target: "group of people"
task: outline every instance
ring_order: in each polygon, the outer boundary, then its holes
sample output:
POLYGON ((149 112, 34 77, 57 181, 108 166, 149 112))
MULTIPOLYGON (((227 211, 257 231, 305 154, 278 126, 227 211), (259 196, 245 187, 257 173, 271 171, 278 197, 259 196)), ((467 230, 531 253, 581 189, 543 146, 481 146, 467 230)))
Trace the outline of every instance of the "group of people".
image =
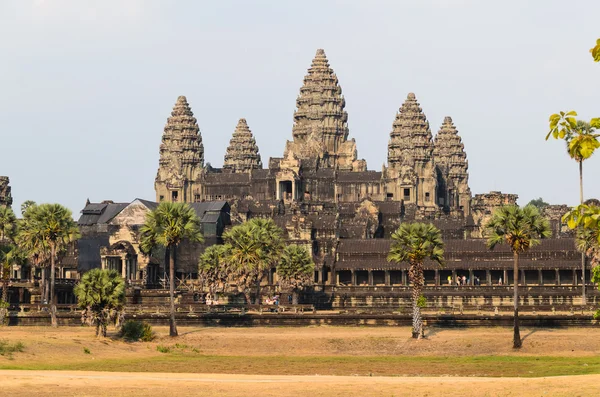
POLYGON ((218 305, 219 303, 218 299, 215 295, 214 300, 212 297, 210 293, 206 295, 205 302, 206 305, 218 305))
MULTIPOLYGON (((455 279, 453 280, 452 276, 449 275, 447 278, 448 282, 448 285, 464 286, 471 285, 471 280, 464 275, 462 277, 458 275, 457 275, 455 279)), ((473 281, 473 285, 477 286, 481 285, 480 283, 480 279, 476 276, 474 276, 473 281)))
POLYGON ((265 305, 279 305, 279 295, 275 295, 272 297, 267 297, 265 300, 265 305))

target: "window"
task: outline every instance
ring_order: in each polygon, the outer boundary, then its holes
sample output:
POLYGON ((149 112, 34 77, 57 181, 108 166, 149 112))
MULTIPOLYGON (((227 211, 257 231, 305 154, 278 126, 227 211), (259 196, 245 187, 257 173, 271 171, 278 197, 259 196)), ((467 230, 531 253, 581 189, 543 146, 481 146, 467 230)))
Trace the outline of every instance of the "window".
POLYGON ((172 202, 177 202, 178 200, 178 193, 177 191, 173 191, 172 194, 172 202))
POLYGON ((159 201, 161 202, 164 201, 164 195, 160 195, 159 197, 159 201))
POLYGON ((199 194, 195 194, 194 196, 194 200, 195 202, 199 202, 201 201, 200 196, 199 194))
POLYGON ((427 192, 425 194, 425 202, 429 202, 430 200, 430 194, 431 193, 427 192))
POLYGON ((404 188, 403 191, 404 200, 406 201, 410 201, 410 188, 404 188))

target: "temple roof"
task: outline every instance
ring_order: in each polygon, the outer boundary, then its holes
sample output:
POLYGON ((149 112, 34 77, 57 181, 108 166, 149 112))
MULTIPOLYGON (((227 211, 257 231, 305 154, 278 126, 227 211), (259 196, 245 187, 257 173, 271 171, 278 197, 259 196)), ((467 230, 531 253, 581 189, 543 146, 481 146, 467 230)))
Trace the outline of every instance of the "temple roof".
POLYGON ((238 123, 231 139, 225 155, 223 169, 229 172, 247 172, 253 169, 258 169, 262 168, 262 163, 257 144, 247 124, 246 119, 241 118, 238 123))
POLYGON ((393 167, 398 167, 405 166, 414 167, 416 161, 425 162, 431 160, 433 148, 432 136, 427 119, 417 101, 414 93, 409 93, 405 101, 400 108, 395 118, 388 146, 388 166, 393 167))

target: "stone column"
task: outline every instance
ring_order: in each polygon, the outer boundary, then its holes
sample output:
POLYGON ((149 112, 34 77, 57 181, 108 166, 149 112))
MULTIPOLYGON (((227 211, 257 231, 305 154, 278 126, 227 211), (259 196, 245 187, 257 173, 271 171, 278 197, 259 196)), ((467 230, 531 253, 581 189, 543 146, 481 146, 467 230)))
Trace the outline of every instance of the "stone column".
POLYGON ((457 276, 456 271, 454 268, 452 271, 452 281, 451 279, 452 284, 455 284, 457 279, 456 278, 457 276))
POLYGON ((538 280, 539 278, 538 284, 540 285, 544 285, 543 280, 543 273, 541 269, 538 269, 538 280))
POLYGON ((555 269, 555 285, 560 285, 560 274, 559 269, 555 269))
POLYGON ((469 269, 469 285, 473 286, 474 284, 474 273, 472 269, 469 269))
POLYGON ((440 286, 441 282, 440 284, 440 279, 439 270, 437 269, 435 269, 435 286, 440 286))
POLYGON ((505 269, 503 272, 503 285, 507 285, 509 284, 508 281, 508 271, 505 269))
POLYGON ((390 271, 388 270, 386 270, 384 274, 385 281, 385 285, 388 286, 392 285, 391 284, 390 271))
POLYGON ((572 270, 573 278, 573 285, 577 286, 578 285, 577 274, 577 270, 575 269, 572 270))
POLYGON ((127 279, 127 262, 126 255, 121 255, 120 261, 121 265, 121 269, 122 277, 125 279, 127 279))
POLYGON ((492 284, 491 276, 491 272, 490 270, 486 270, 486 285, 488 286, 492 284))
POLYGON ((351 272, 351 285, 356 286, 357 284, 356 274, 354 269, 352 269, 351 272))
POLYGON ((527 286, 525 275, 525 270, 520 270, 521 276, 521 284, 525 286, 526 284, 527 286))
POLYGON ((370 286, 374 285, 373 274, 372 270, 368 270, 368 285, 370 286))
POLYGON ((336 274, 334 274, 335 280, 335 285, 339 285, 339 271, 335 271, 334 273, 336 274))
POLYGON ((402 277, 401 275, 402 284, 403 286, 407 286, 408 285, 408 281, 407 277, 406 270, 401 270, 402 277))
POLYGON ((323 284, 324 274, 324 267, 322 266, 318 271, 318 284, 323 284))

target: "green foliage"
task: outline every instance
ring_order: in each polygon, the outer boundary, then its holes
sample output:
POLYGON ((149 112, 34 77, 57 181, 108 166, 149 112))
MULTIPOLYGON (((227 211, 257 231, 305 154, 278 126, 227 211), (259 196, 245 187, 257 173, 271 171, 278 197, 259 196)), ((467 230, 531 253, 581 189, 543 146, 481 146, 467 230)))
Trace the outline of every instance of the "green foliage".
POLYGON ((596 133, 596 129, 600 128, 600 118, 593 118, 589 123, 584 121, 576 120, 577 113, 575 111, 563 112, 562 111, 557 114, 550 115, 550 131, 546 137, 547 141, 551 136, 556 139, 562 139, 566 141, 569 156, 579 162, 583 161, 591 157, 594 152, 600 145, 599 138, 600 134, 596 133))
POLYGON ((418 222, 414 223, 403 223, 392 235, 393 242, 387 258, 389 262, 408 262, 409 264, 418 263, 422 264, 425 259, 430 259, 442 266, 444 265, 444 243, 443 243, 440 230, 433 225, 418 222))
POLYGON ((563 216, 562 221, 567 224, 570 229, 574 229, 580 226, 589 229, 600 229, 600 207, 595 205, 582 204, 573 208, 563 216))
POLYGON ((539 211, 535 206, 529 205, 523 208, 516 205, 508 205, 497 208, 488 222, 485 226, 486 230, 487 244, 490 249, 494 249, 496 245, 504 243, 508 244, 512 251, 518 253, 524 252, 533 246, 538 245, 540 239, 547 238, 551 236, 550 226, 548 220, 542 216, 539 211))
POLYGON ((6 241, 14 241, 17 231, 17 220, 15 215, 13 211, 10 207, 0 206, 0 244, 6 241))
POLYGON ((12 344, 10 343, 6 340, 0 340, 0 354, 1 356, 5 356, 11 359, 12 359, 13 352, 14 353, 19 352, 23 352, 25 349, 25 345, 21 342, 20 341, 12 344))
POLYGON ((275 225, 272 219, 264 219, 256 218, 234 227, 223 236, 228 246, 228 256, 227 261, 230 268, 230 275, 235 278, 235 282, 247 295, 251 287, 256 286, 258 282, 263 276, 279 259, 284 245, 283 238, 283 231, 275 225))
POLYGON ((156 348, 157 351, 161 353, 170 353, 171 351, 171 347, 162 345, 157 345, 156 348))
POLYGON ((199 259, 198 270, 198 278, 204 282, 208 286, 211 293, 215 292, 219 286, 225 287, 229 275, 228 260, 230 245, 213 245, 205 249, 205 250, 199 259))
POLYGON ((91 352, 89 348, 85 347, 83 347, 83 350, 84 354, 91 354, 91 352))
POLYGON ((126 340, 131 342, 140 340, 144 342, 152 341, 156 337, 150 325, 144 322, 132 320, 127 320, 123 325, 120 331, 120 336, 126 340))
POLYGON ((10 278, 10 270, 13 265, 20 265, 26 262, 26 258, 25 254, 18 246, 11 244, 6 244, 4 245, 0 244, 0 279, 2 282, 2 301, 6 301, 8 298, 8 285, 10 278))
POLYGON ((77 298, 79 306, 85 310, 85 315, 90 317, 92 323, 96 325, 96 336, 101 330, 103 336, 106 336, 106 330, 108 322, 115 316, 116 312, 122 310, 125 300, 125 283, 118 271, 112 270, 92 269, 83 275, 81 280, 74 289, 74 293, 77 298))
POLYGON ((590 51, 595 62, 600 62, 600 39, 597 39, 596 44, 596 46, 591 49, 590 50, 590 51))
POLYGON ((24 215, 30 207, 35 206, 37 205, 35 201, 29 200, 27 200, 22 203, 20 208, 21 210, 21 214, 24 215))
POLYGON ((277 265, 277 272, 281 286, 285 288, 299 289, 311 283, 314 273, 315 265, 312 260, 312 255, 304 246, 300 246, 295 244, 285 246, 283 253, 277 265))
POLYGON ((532 205, 536 207, 541 210, 549 205, 550 204, 546 202, 540 197, 536 199, 532 199, 527 205, 532 205))
POLYGON ((179 203, 161 202, 156 209, 148 213, 144 224, 140 230, 141 235, 140 244, 142 251, 149 254, 155 248, 159 245, 165 247, 170 247, 177 246, 182 240, 186 239, 195 242, 203 242, 203 237, 200 230, 200 221, 192 207, 186 203, 179 203))
POLYGON ((417 300, 416 304, 417 304, 418 307, 422 308, 426 307, 427 301, 427 300, 422 294, 417 300))

